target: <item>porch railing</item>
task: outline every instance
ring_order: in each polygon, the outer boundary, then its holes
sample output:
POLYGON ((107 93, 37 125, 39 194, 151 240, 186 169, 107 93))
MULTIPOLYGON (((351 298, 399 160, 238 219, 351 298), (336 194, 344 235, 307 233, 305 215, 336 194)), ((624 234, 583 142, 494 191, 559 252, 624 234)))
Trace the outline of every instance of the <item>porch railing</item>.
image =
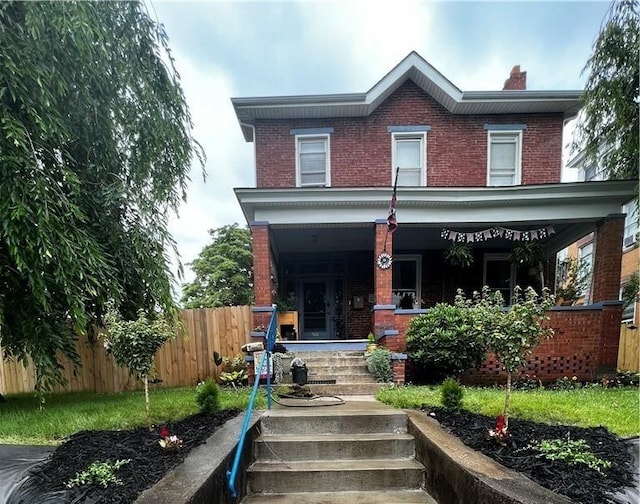
POLYGON ((232 498, 237 498, 237 493, 235 484, 249 424, 258 390, 261 375, 266 364, 267 406, 270 411, 272 402, 271 395, 271 374, 268 360, 274 347, 276 338, 277 316, 276 306, 273 304, 271 317, 266 336, 266 347, 263 352, 258 366, 254 363, 255 377, 252 392, 245 413, 244 420, 237 444, 234 460, 231 470, 226 472, 228 483, 228 487, 232 498))

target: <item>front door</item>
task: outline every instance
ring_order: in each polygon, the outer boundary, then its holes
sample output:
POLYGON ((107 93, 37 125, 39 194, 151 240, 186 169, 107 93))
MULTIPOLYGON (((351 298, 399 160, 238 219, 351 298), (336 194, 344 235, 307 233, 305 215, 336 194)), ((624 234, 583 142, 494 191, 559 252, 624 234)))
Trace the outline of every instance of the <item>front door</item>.
POLYGON ((330 301, 331 297, 330 292, 330 285, 328 281, 320 279, 302 281, 302 298, 303 302, 302 331, 302 339, 309 340, 323 340, 330 339, 330 301))
POLYGON ((342 302, 343 292, 341 279, 325 279, 316 278, 302 280, 302 319, 301 324, 302 340, 325 340, 342 338, 344 331, 344 318, 343 313, 344 307, 342 302))

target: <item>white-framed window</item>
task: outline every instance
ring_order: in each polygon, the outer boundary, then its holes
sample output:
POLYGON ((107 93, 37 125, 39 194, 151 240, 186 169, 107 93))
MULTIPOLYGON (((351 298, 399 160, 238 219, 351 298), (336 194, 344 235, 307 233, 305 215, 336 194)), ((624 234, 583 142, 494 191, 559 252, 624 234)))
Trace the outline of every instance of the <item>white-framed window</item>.
MULTIPOLYGON (((635 319, 635 315, 637 303, 636 299, 627 306, 623 308, 621 320, 622 323, 634 323, 635 319)), ((627 282, 621 284, 619 300, 623 300, 623 292, 627 282)))
POLYGON ((493 291, 499 290, 506 304, 510 305, 514 286, 515 286, 515 265, 510 261, 508 253, 485 253, 483 267, 483 285, 487 286, 493 291))
POLYGON ((330 137, 327 133, 322 135, 296 135, 296 182, 298 187, 330 187, 330 137))
POLYGON ((398 186, 426 186, 426 132, 409 132, 403 133, 393 132, 392 137, 392 184, 395 180, 396 169, 398 168, 398 186))
POLYGON ((593 241, 582 246, 578 250, 578 262, 581 268, 583 268, 586 276, 585 285, 584 289, 577 294, 584 297, 584 303, 586 304, 590 303, 590 294, 593 270, 593 251, 594 253, 593 241))
POLYGON ((512 186, 521 184, 522 131, 494 131, 490 130, 488 133, 488 149, 487 186, 512 186))
POLYGON ((392 285, 393 301, 397 308, 403 308, 408 309, 416 307, 420 309, 421 289, 421 255, 394 255, 392 265, 392 285))
POLYGON ((634 199, 623 205, 623 212, 626 213, 623 237, 623 247, 626 248, 633 246, 638 242, 639 225, 640 215, 638 211, 638 199, 634 199))

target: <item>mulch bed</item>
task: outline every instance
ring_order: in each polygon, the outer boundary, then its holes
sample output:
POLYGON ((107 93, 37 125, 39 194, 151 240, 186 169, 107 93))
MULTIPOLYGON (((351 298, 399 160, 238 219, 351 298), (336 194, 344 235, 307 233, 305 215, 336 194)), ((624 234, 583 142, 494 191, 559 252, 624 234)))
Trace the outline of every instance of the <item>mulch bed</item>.
POLYGON ((142 491, 154 485, 169 471, 181 463, 192 448, 205 442, 207 438, 227 421, 238 414, 240 410, 224 410, 214 413, 201 413, 186 418, 178 422, 165 424, 169 432, 182 440, 182 446, 176 451, 163 450, 159 443, 160 435, 158 426, 151 432, 145 427, 122 431, 85 431, 75 434, 56 449, 48 460, 33 471, 29 487, 25 489, 24 502, 89 503, 132 503, 142 491), (110 485, 105 488, 95 484, 65 490, 64 484, 95 461, 113 461, 131 458, 131 462, 121 467, 116 473, 122 485, 110 485))
POLYGON ((584 504, 600 504, 620 502, 612 499, 611 495, 627 487, 633 486, 633 458, 628 444, 622 439, 603 428, 583 428, 561 425, 551 425, 516 419, 509 419, 510 441, 504 446, 487 438, 487 430, 495 428, 496 419, 462 410, 458 412, 437 407, 423 407, 422 410, 438 421, 442 427, 460 439, 464 444, 494 459, 504 466, 522 473, 542 486, 584 504), (571 465, 562 461, 551 461, 538 456, 540 452, 525 448, 533 443, 546 439, 568 439, 575 440, 584 439, 596 457, 612 462, 612 467, 602 473, 592 469, 584 464, 571 465))

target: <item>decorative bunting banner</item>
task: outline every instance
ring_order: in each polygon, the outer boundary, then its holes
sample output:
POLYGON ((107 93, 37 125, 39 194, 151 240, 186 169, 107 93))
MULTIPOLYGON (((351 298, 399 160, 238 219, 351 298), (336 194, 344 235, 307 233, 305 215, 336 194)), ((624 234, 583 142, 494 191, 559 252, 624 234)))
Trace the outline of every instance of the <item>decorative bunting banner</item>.
POLYGON ((493 238, 502 238, 513 241, 528 241, 544 239, 555 233, 553 226, 547 226, 543 228, 539 228, 525 231, 514 230, 497 226, 484 230, 469 232, 461 232, 443 228, 440 233, 441 238, 460 243, 466 243, 481 242, 493 238))

